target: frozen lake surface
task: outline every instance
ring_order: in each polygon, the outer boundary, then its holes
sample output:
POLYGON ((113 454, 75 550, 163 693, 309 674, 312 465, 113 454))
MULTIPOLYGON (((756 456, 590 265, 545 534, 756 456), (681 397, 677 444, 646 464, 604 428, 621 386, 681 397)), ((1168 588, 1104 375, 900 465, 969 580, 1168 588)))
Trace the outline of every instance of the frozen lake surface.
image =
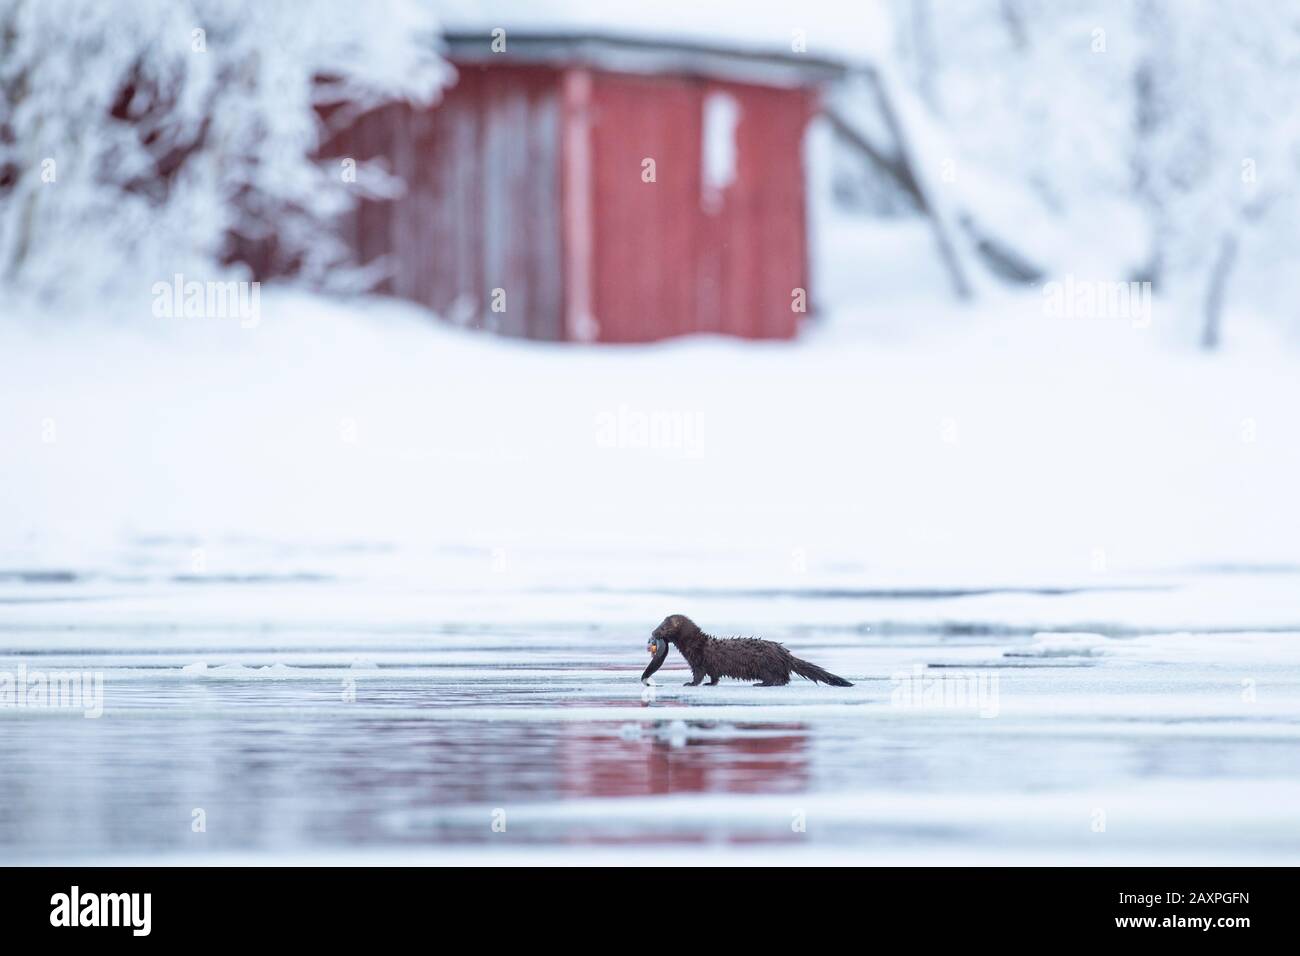
POLYGON ((437 589, 392 579, 253 574, 220 578, 8 571, 1 582, 0 671, 87 671, 104 675, 103 715, 91 720, 74 708, 0 707, 0 855, 12 862, 793 862, 1300 863, 1300 613, 1290 620, 1299 578, 1287 568, 1264 573, 1175 575, 1113 587, 1025 588, 916 587, 869 593, 831 586, 704 590, 679 580, 644 589, 523 582, 437 589), (718 635, 744 630, 783 641, 796 653, 857 682, 846 690, 796 681, 786 688, 681 687, 688 675, 676 650, 650 690, 639 685, 648 631, 668 612, 684 612, 718 635))

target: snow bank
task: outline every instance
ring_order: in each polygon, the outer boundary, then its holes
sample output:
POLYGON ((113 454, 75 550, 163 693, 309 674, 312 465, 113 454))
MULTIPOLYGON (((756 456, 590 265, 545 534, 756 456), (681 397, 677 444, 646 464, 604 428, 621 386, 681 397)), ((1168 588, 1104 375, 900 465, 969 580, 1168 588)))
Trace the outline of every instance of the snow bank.
POLYGON ((1012 648, 1003 654, 1009 658, 1119 658, 1147 663, 1210 662, 1243 664, 1252 663, 1283 663, 1300 664, 1300 638, 1295 633, 1228 632, 1219 633, 1180 632, 1120 638, 1084 633, 1036 633, 1028 646, 1012 648))
POLYGON ((793 345, 695 339, 648 347, 584 349, 505 340, 448 329, 417 309, 373 298, 349 304, 266 290, 257 328, 220 320, 43 317, 0 327, 0 432, 7 454, 0 568, 130 572, 212 584, 311 584, 316 576, 437 573, 440 581, 498 589, 547 583, 740 586, 800 589, 827 584, 863 588, 910 582, 1125 584, 1131 572, 1234 565, 1300 567, 1300 424, 1290 413, 1300 402, 1295 356, 1282 352, 1210 357, 1164 352, 1130 324, 1044 318, 1037 296, 998 299, 980 311, 880 301, 855 314, 906 332, 892 345, 855 321, 832 322, 793 345), (657 419, 691 423, 691 429, 651 430, 657 419), (601 422, 624 422, 612 436, 601 422))

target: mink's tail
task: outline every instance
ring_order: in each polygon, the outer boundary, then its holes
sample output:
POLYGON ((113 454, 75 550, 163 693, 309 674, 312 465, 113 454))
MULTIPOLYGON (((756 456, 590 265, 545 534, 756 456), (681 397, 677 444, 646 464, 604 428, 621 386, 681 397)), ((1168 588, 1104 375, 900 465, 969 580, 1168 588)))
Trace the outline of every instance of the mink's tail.
POLYGON ((794 657, 791 662, 791 668, 795 674, 810 680, 834 686, 844 687, 853 686, 851 682, 829 672, 814 664, 794 657))

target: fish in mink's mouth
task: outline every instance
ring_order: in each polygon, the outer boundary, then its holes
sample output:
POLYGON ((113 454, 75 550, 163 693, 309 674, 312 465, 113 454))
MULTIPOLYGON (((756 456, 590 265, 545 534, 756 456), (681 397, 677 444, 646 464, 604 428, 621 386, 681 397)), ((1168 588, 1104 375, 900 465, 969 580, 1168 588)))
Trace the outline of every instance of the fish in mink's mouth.
POLYGON ((647 645, 647 650, 652 656, 651 662, 641 676, 641 683, 646 684, 651 676, 661 667, 668 654, 669 645, 667 641, 659 638, 652 638, 647 645))

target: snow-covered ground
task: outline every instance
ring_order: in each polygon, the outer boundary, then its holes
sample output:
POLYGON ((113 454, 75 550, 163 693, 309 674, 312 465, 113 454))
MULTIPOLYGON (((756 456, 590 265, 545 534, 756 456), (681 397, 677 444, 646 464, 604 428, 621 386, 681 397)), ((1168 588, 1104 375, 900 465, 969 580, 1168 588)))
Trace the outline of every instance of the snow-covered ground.
POLYGON ((576 562, 604 583, 643 587, 683 577, 678 555, 705 556, 709 583, 802 586, 835 578, 857 586, 1066 583, 1115 584, 1126 574, 1237 566, 1300 566, 1300 419, 1296 352, 1266 342, 1208 357, 1161 342, 1159 302, 1150 329, 1121 320, 1047 319, 1039 294, 993 300, 978 310, 896 302, 847 310, 793 346, 694 340, 649 347, 579 349, 506 341, 432 325, 422 312, 375 300, 342 305, 267 290, 256 329, 228 319, 48 319, 0 328, 0 441, 5 449, 3 546, 8 567, 67 567, 83 571, 134 563, 131 548, 168 539, 167 569, 213 575, 245 572, 252 538, 277 572, 306 571, 340 553, 356 567, 382 566, 394 547, 404 551, 396 566, 411 574, 418 555, 473 548, 482 560, 461 562, 458 580, 555 582, 557 551, 587 556, 576 562))
POLYGON ((1295 352, 1252 337, 1248 317, 1233 316, 1236 348, 1209 358, 1162 340, 1159 303, 1150 328, 1119 321, 1047 319, 1040 296, 993 297, 977 310, 935 306, 932 298, 844 309, 793 346, 693 340, 648 347, 588 349, 510 342, 432 324, 420 311, 377 299, 341 304, 267 289, 255 329, 234 321, 62 316, 0 325, 0 447, 5 447, 0 549, 0 672, 86 670, 104 675, 103 715, 0 706, 0 846, 6 859, 201 862, 1296 862, 1300 855, 1300 507, 1300 375, 1295 352), (638 682, 648 631, 668 612, 686 612, 714 633, 761 633, 856 681, 854 688, 683 688, 675 654, 649 697, 638 682))

